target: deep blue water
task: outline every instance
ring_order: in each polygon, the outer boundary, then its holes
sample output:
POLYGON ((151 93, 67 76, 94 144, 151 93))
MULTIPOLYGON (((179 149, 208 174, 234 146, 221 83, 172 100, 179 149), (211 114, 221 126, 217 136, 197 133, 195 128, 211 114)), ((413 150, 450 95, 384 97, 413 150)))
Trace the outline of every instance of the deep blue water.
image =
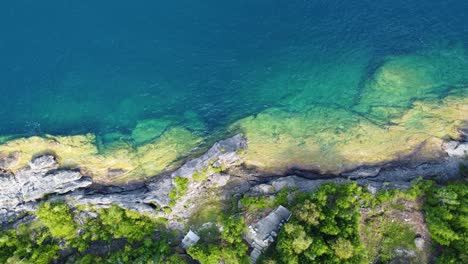
POLYGON ((366 1, 305 0, 167 1, 56 1, 15 0, 0 3, 0 134, 71 134, 91 132, 100 133, 115 131, 130 132, 138 120, 149 118, 166 118, 190 129, 205 132, 224 128, 236 120, 270 107, 290 104, 296 94, 303 94, 299 103, 310 104, 336 104, 344 108, 351 108, 355 104, 364 80, 388 57, 411 53, 422 49, 468 45, 468 0, 435 1, 431 0, 394 0, 366 1), (191 126, 194 118, 203 125, 191 126), (313 90, 304 82, 315 83, 313 90))

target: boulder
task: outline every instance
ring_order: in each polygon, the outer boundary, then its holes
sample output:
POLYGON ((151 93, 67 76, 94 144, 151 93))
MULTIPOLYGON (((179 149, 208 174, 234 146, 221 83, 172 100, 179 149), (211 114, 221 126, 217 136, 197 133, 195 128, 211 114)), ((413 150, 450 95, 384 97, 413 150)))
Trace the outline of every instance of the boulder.
POLYGON ((414 241, 415 245, 418 250, 423 250, 425 245, 425 241, 422 237, 418 237, 414 239, 414 241))
POLYGON ((468 142, 461 142, 455 141, 452 141, 445 143, 443 146, 444 149, 450 157, 454 157, 461 158, 468 155, 468 142))

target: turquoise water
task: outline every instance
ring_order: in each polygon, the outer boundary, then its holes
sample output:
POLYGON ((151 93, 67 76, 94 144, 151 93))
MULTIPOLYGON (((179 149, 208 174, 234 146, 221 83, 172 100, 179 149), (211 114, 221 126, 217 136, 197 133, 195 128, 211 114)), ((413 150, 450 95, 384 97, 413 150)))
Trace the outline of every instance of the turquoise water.
MULTIPOLYGON (((324 105, 348 110, 385 123, 386 119, 370 109, 369 105, 385 105, 388 99, 377 94, 363 95, 363 91, 380 67, 393 58, 417 55, 424 59, 408 62, 410 70, 430 67, 422 73, 416 73, 418 80, 409 79, 410 84, 423 87, 434 84, 430 94, 418 92, 391 102, 392 106, 407 108, 412 100, 429 97, 442 97, 468 83, 468 65, 464 51, 468 46, 468 1, 461 0, 443 1, 426 0, 338 1, 331 0, 309 1, 300 0, 172 1, 47 1, 19 0, 2 3, 0 9, 0 124, 0 135, 80 134, 89 132, 103 134, 116 131, 130 135, 141 119, 160 119, 163 125, 156 124, 155 134, 159 134, 157 126, 182 126, 201 135, 221 131, 237 120, 273 107, 281 107, 293 113, 314 105, 324 105), (424 74, 450 76, 432 80, 420 80, 424 74)), ((398 62, 395 68, 405 70, 406 64, 398 62)))

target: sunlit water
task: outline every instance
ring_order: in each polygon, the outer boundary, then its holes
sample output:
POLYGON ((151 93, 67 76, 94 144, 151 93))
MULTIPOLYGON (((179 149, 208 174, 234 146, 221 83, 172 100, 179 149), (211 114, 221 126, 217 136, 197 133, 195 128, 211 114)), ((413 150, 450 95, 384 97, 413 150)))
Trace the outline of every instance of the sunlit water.
POLYGON ((415 100, 442 99, 450 93, 466 96, 461 89, 468 83, 468 19, 468 1, 399 0, 365 1, 304 0, 170 1, 18 1, 2 2, 0 9, 0 135, 80 134, 95 133, 105 141, 116 139, 108 133, 116 132, 127 135, 137 146, 157 137, 170 127, 183 127, 203 138, 216 133, 220 139, 237 120, 276 108, 293 116, 308 113, 304 122, 316 122, 315 118, 323 118, 324 113, 315 114, 314 107, 326 107, 326 115, 330 116, 325 129, 346 129, 346 123, 338 116, 350 114, 358 116, 380 126, 388 125, 391 119, 403 115, 415 100), (140 132, 134 132, 139 122, 140 132))

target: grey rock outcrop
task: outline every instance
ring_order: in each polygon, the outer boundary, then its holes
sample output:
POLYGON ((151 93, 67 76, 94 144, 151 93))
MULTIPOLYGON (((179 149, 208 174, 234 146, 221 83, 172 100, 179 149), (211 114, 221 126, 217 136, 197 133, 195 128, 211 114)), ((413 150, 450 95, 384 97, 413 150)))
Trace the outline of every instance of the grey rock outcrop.
POLYGON ((180 168, 172 173, 171 177, 179 176, 184 178, 191 177, 195 172, 203 170, 209 166, 218 167, 230 167, 240 162, 241 156, 239 150, 247 150, 247 140, 240 134, 239 134, 231 138, 217 142, 204 154, 200 157, 189 161, 180 168))
POLYGON ((188 161, 178 169, 170 173, 158 176, 138 185, 129 185, 124 188, 113 186, 95 186, 89 188, 92 183, 91 179, 82 175, 77 171, 59 169, 59 165, 53 156, 47 155, 36 158, 15 174, 0 170, 0 223, 3 223, 26 212, 35 210, 39 200, 52 193, 50 200, 64 200, 71 205, 89 205, 105 208, 115 204, 127 209, 169 219, 169 228, 181 230, 188 219, 216 189, 217 199, 228 199, 233 196, 245 194, 253 196, 266 195, 273 195, 285 188, 294 188, 301 192, 309 192, 326 182, 355 182, 366 187, 373 192, 386 188, 396 188, 405 189, 411 187, 411 182, 420 177, 448 180, 457 177, 460 169, 459 164, 463 161, 468 149, 468 142, 448 142, 444 144, 445 158, 434 162, 414 164, 400 163, 396 162, 380 166, 363 167, 338 175, 321 175, 305 172, 302 176, 300 171, 289 176, 279 177, 268 177, 253 174, 249 171, 232 168, 242 163, 243 154, 247 149, 247 141, 242 134, 217 142, 204 154, 188 161), (169 194, 177 187, 175 181, 176 177, 187 178, 187 191, 173 202, 169 194), (203 174, 203 177, 194 177, 194 173, 203 174), (165 210, 168 206, 172 210, 165 210))
POLYGON ((443 145, 443 149, 446 153, 446 157, 436 162, 422 163, 415 165, 403 165, 398 163, 372 167, 365 167, 359 168, 353 171, 334 176, 326 177, 317 174, 315 179, 309 173, 305 176, 296 175, 292 175, 258 183, 251 186, 247 192, 250 196, 273 195, 282 189, 295 187, 299 192, 308 192, 315 189, 324 183, 331 182, 355 182, 360 185, 365 186, 371 193, 375 193, 381 189, 407 189, 411 187, 412 182, 420 177, 428 179, 436 179, 441 181, 445 181, 457 178, 460 174, 460 163, 464 162, 468 152, 468 142, 449 141, 443 145))
POLYGON ((205 194, 207 189, 226 185, 230 177, 224 174, 220 174, 211 170, 206 170, 207 167, 219 168, 221 167, 225 169, 233 166, 238 165, 242 162, 242 155, 247 149, 247 140, 240 134, 231 138, 217 142, 204 154, 200 157, 189 161, 180 168, 171 174, 171 178, 180 177, 188 178, 188 189, 186 194, 178 199, 172 207, 169 217, 173 219, 179 219, 182 221, 170 221, 169 226, 174 229, 183 229, 183 221, 188 220, 188 217, 197 209, 196 202, 205 194), (202 171, 206 174, 206 180, 198 181, 193 179, 193 174, 202 171))
POLYGON ((444 149, 450 157, 462 157, 468 155, 468 142, 461 142, 455 141, 451 141, 444 144, 444 149))
POLYGON ((358 168, 358 169, 351 172, 341 174, 345 177, 349 177, 347 178, 354 179, 368 177, 374 177, 378 175, 381 169, 380 167, 365 167, 361 168, 358 168))
POLYGON ((65 198, 68 203, 74 206, 81 205, 92 205, 98 208, 107 208, 114 204, 119 206, 123 208, 130 209, 137 212, 147 214, 154 214, 158 213, 150 204, 150 202, 146 203, 142 200, 147 190, 143 188, 136 190, 127 192, 102 194, 103 193, 87 193, 83 191, 76 191, 66 196, 65 198))
MULTIPOLYGON (((173 219, 185 219, 190 216, 193 211, 194 206, 193 201, 196 201, 199 196, 204 194, 207 188, 216 187, 221 187, 227 184, 231 176, 227 174, 206 170, 209 167, 215 168, 219 167, 228 168, 243 162, 241 153, 247 149, 247 140, 241 135, 237 135, 231 138, 217 142, 204 154, 197 158, 190 160, 177 170, 169 174, 156 177, 148 181, 141 187, 131 191, 123 191, 112 193, 108 193, 76 191, 67 195, 67 200, 69 204, 76 205, 94 205, 98 207, 108 207, 113 204, 142 213, 150 213, 157 216, 164 216, 173 219), (171 201, 169 194, 176 186, 174 179, 178 177, 188 178, 187 193, 175 201, 171 201), (192 179, 193 173, 204 171, 206 178, 202 181, 196 181, 192 179), (168 216, 162 209, 170 205, 172 203, 171 210, 168 216)), ((176 229, 182 225, 177 221, 172 224, 176 229)))
POLYGON ((38 200, 48 194, 56 193, 60 194, 86 187, 92 184, 91 178, 82 176, 80 172, 71 170, 57 170, 59 164, 52 155, 46 155, 33 159, 29 164, 29 165, 19 170, 14 176, 14 180, 11 184, 16 186, 11 190, 15 191, 19 189, 21 200, 25 202, 38 200))
POLYGON ((22 195, 19 184, 17 184, 16 180, 13 174, 7 173, 0 173, 0 208, 12 208, 21 203, 22 201, 22 195))
POLYGON ((61 194, 72 191, 77 189, 86 187, 92 184, 91 178, 85 177, 76 171, 68 170, 57 170, 59 165, 53 156, 49 155, 45 155, 31 160, 28 166, 20 169, 16 174, 6 173, 0 173, 0 209, 3 209, 0 213, 0 219, 5 218, 9 218, 9 215, 13 215, 20 211, 24 211, 20 205, 29 202, 33 202, 42 198, 49 194, 61 194))

